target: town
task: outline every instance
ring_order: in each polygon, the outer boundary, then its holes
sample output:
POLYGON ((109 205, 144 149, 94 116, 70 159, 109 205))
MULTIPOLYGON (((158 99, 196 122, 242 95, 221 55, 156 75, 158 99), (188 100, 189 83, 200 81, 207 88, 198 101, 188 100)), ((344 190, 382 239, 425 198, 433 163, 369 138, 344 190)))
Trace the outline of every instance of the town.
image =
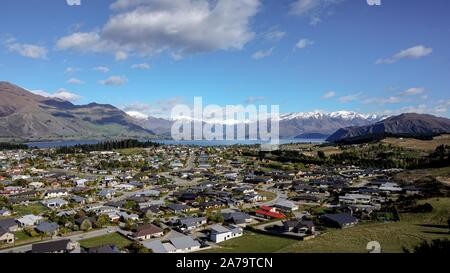
MULTIPOLYGON (((243 145, 210 147, 179 145, 152 145, 148 147, 86 151, 82 149, 61 150, 57 148, 4 150, 0 152, 0 252, 63 253, 145 253, 234 252, 225 246, 230 241, 241 242, 245 248, 245 238, 261 236, 293 245, 304 242, 311 243, 330 233, 348 230, 371 223, 403 222, 398 214, 402 211, 429 213, 433 208, 430 204, 421 202, 419 197, 436 197, 429 186, 407 185, 393 178, 405 171, 399 168, 362 167, 344 163, 337 165, 289 162, 280 163, 273 157, 258 150, 258 146, 243 145)), ((297 145, 282 145, 282 151, 302 151, 313 159, 330 157, 341 148, 337 147, 322 152, 320 145, 297 145)), ((262 253, 272 251, 261 246, 262 253)), ((357 251, 364 252, 365 245, 357 251)), ((447 202, 445 196, 439 200, 447 202)))

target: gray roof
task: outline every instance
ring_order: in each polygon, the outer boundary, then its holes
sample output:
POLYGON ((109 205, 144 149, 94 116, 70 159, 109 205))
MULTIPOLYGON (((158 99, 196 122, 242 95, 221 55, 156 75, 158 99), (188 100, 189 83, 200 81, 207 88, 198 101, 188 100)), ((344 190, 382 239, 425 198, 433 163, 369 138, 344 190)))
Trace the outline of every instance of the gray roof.
POLYGON ((200 245, 200 243, 192 239, 192 238, 188 236, 184 236, 182 237, 174 238, 170 239, 170 242, 178 249, 184 249, 194 247, 199 247, 200 245))
POLYGON ((226 233, 232 231, 226 227, 225 227, 221 225, 215 225, 211 227, 211 232, 217 234, 222 233, 226 233))
POLYGON ((42 222, 35 228, 40 232, 52 232, 56 231, 59 227, 60 226, 56 223, 52 222, 42 222))
POLYGON ((179 219, 179 220, 182 225, 190 226, 194 226, 198 224, 197 223, 204 221, 206 221, 206 218, 204 217, 196 217, 198 218, 192 217, 185 217, 187 218, 183 218, 179 219))

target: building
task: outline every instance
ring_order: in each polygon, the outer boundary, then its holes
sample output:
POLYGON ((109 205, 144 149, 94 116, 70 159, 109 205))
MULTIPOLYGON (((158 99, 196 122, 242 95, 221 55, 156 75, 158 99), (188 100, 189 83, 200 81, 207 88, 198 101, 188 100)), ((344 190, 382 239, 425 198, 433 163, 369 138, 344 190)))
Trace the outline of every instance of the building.
POLYGON ((207 223, 207 219, 204 217, 185 217, 187 218, 182 218, 177 220, 178 225, 179 225, 181 230, 187 230, 189 231, 198 228, 207 223))
POLYGON ((35 244, 32 245, 31 253, 68 253, 73 252, 77 249, 79 249, 79 244, 68 239, 63 240, 35 244))
POLYGON ((153 238, 160 237, 164 235, 164 233, 162 229, 152 224, 146 224, 148 225, 143 225, 138 227, 136 231, 136 232, 133 233, 133 237, 137 240, 143 241, 146 240, 153 238))
POLYGON ((339 202, 345 204, 369 204, 371 201, 371 195, 359 194, 351 194, 347 193, 343 196, 339 196, 339 202))
POLYGON ((341 214, 326 214, 320 217, 320 219, 324 224, 332 227, 341 228, 345 228, 353 226, 357 224, 358 223, 358 219, 349 214, 343 213, 339 213, 341 214))
POLYGON ((56 234, 59 228, 59 226, 57 223, 51 222, 42 222, 35 227, 36 231, 47 234, 51 236, 57 235, 56 234))
POLYGON ((36 216, 32 214, 28 214, 30 215, 26 215, 16 220, 18 222, 20 227, 30 227, 38 225, 43 219, 44 218, 40 216, 36 216))
POLYGON ((59 209, 64 206, 69 204, 68 203, 68 202, 60 198, 55 198, 53 199, 43 200, 41 203, 45 206, 51 209, 59 209))
POLYGON ((14 233, 13 233, 8 230, 1 227, 0 228, 0 244, 14 244, 15 238, 15 237, 14 233))
POLYGON ((54 190, 49 190, 44 194, 44 198, 48 199, 51 198, 56 198, 67 197, 69 195, 69 191, 65 189, 56 189, 54 190))
POLYGON ((200 243, 188 236, 182 236, 170 239, 166 241, 156 240, 149 242, 144 243, 145 248, 152 249, 153 253, 186 253, 196 251, 200 249, 200 243))
POLYGON ((211 227, 210 238, 210 240, 216 243, 218 243, 231 239, 239 237, 243 235, 243 230, 241 227, 237 226, 229 226, 215 225, 211 227))
POLYGON ((283 211, 291 212, 295 211, 299 209, 298 205, 297 205, 291 201, 286 200, 282 199, 284 200, 278 200, 274 207, 279 209, 283 211))
POLYGON ((269 219, 280 219, 285 218, 285 215, 282 214, 277 212, 276 208, 274 208, 267 206, 261 206, 260 209, 255 211, 256 216, 257 216, 269 219))

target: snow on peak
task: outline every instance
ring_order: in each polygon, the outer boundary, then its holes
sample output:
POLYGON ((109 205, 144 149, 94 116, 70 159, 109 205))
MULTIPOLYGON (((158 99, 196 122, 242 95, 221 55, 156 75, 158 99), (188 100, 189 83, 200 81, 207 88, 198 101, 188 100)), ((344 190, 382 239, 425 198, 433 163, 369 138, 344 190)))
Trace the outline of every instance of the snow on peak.
POLYGON ((305 112, 289 113, 280 115, 281 120, 300 119, 310 119, 335 118, 339 118, 349 120, 358 119, 371 120, 378 120, 379 116, 372 114, 360 114, 356 112, 350 111, 339 111, 331 112, 315 111, 310 112, 305 112))
POLYGON ((144 120, 148 119, 148 115, 145 114, 137 111, 128 111, 130 112, 126 112, 126 114, 136 119, 144 120))

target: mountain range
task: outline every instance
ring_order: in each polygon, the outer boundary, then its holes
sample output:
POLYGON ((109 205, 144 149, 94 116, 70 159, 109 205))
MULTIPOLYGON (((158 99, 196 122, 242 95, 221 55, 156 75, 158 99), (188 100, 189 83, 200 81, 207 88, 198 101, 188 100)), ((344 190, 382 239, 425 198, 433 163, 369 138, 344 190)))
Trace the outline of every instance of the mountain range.
POLYGON ((375 138, 374 139, 386 136, 418 136, 416 137, 430 136, 445 133, 450 133, 450 119, 441 117, 438 117, 426 114, 409 113, 405 113, 400 115, 387 118, 383 120, 367 126, 358 126, 342 128, 337 131, 327 139, 327 141, 334 142, 358 140, 361 141, 368 139, 375 138))
POLYGON ((134 119, 119 109, 111 105, 93 103, 85 105, 75 105, 70 102, 54 98, 49 98, 35 94, 17 86, 7 82, 0 82, 0 139, 7 139, 28 140, 79 139, 94 139, 132 137, 144 137, 153 136, 154 134, 151 130, 144 128, 134 119))
MULTIPOLYGON (((7 82, 0 82, 0 139, 25 141, 56 140, 104 139, 119 138, 170 138, 171 128, 175 120, 151 117, 135 112, 125 112, 111 105, 105 104, 92 103, 85 105, 76 105, 70 102, 55 98, 51 98, 35 94, 25 89, 7 82)), ((403 134, 407 133, 420 134, 450 132, 450 120, 429 115, 407 114, 391 117, 361 114, 350 111, 339 111, 330 113, 319 111, 281 114, 279 118, 280 138, 325 138, 329 136, 328 141, 338 141, 342 139, 358 137, 365 135, 385 133, 394 134, 403 134)), ((234 124, 227 121, 221 124, 234 124)))

